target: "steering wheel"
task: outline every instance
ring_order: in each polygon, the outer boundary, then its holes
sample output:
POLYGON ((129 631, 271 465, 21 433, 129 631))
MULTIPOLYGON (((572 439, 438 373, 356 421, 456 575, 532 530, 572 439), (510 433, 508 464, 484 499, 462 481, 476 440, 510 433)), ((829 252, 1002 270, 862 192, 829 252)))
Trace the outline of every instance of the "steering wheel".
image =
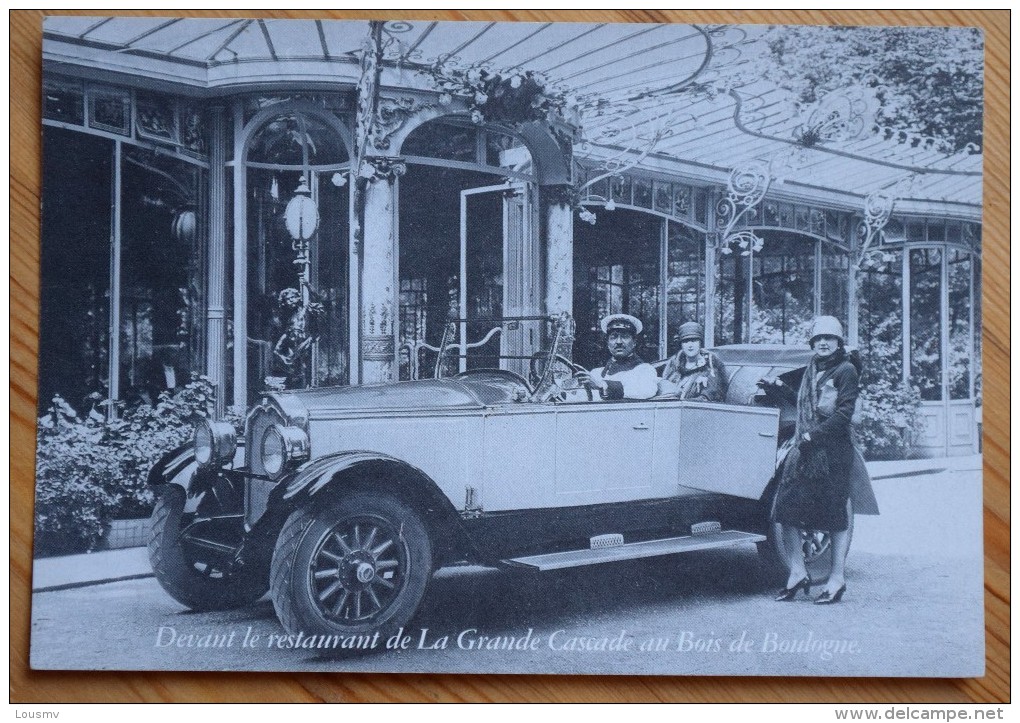
POLYGON ((532 355, 529 374, 532 385, 537 387, 544 376, 549 364, 553 365, 550 376, 549 386, 539 401, 568 401, 568 392, 582 388, 586 391, 587 401, 594 401, 594 396, 591 388, 578 383, 574 375, 580 371, 589 371, 582 366, 574 363, 562 355, 556 354, 550 362, 550 353, 546 351, 539 351, 532 355))

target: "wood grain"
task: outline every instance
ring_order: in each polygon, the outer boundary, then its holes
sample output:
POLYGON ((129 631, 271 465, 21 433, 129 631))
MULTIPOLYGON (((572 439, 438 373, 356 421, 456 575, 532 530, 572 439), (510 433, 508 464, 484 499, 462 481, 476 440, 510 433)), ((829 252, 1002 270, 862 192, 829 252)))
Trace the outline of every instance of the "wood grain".
POLYGON ((986 40, 984 246, 984 494, 987 673, 984 678, 955 680, 877 679, 725 678, 400 675, 360 674, 58 673, 29 671, 28 661, 39 282, 41 11, 10 11, 11 95, 10 160, 10 395, 11 446, 10 539, 10 702, 273 701, 411 701, 765 702, 769 701, 862 702, 992 702, 1009 700, 1010 661, 1009 432, 1009 11, 585 11, 451 11, 378 12, 218 11, 149 11, 122 14, 296 18, 307 17, 450 20, 759 23, 872 25, 966 25, 984 28, 986 40))

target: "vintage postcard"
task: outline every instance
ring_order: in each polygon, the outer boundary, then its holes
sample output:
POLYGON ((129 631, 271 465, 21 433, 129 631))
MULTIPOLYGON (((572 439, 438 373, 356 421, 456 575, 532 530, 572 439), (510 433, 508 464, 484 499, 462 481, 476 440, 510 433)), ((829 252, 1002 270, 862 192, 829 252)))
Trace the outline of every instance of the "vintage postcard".
POLYGON ((968 677, 984 674, 981 436, 982 32, 971 28, 849 27, 71 17, 47 17, 43 37, 42 279, 31 662, 35 669, 358 671, 506 673, 968 677))

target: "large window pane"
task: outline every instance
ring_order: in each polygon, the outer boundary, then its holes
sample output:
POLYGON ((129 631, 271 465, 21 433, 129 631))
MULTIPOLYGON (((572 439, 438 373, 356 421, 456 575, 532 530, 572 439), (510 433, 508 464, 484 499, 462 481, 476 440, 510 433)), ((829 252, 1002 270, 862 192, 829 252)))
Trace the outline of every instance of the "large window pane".
POLYGON ((719 255, 719 274, 716 291, 716 321, 715 344, 720 345, 744 343, 748 340, 748 281, 750 258, 737 252, 719 255))
POLYGON ((969 252, 954 250, 948 250, 948 320, 949 346, 948 351, 949 387, 950 399, 970 399, 972 365, 971 347, 972 341, 970 292, 972 280, 972 265, 969 252))
POLYGON ((41 310, 39 353, 39 405, 45 409, 57 393, 81 413, 109 396, 108 376, 110 258, 113 142, 97 137, 59 129, 45 128, 43 142, 43 194, 46 200, 42 207, 41 310))
MULTIPOLYGON (((499 325, 491 320, 504 315, 503 220, 503 199, 499 193, 469 195, 466 205, 467 240, 466 253, 466 305, 462 317, 487 320, 465 325, 466 343, 477 343, 487 335, 490 330, 499 325)), ((468 351, 467 368, 500 368, 501 339, 494 337, 487 344, 468 351)), ((510 368, 520 372, 520 360, 515 360, 510 368)), ((507 309, 508 315, 520 311, 507 309)))
POLYGON ((120 397, 128 403, 155 404, 161 392, 173 392, 184 386, 202 368, 204 313, 203 230, 205 226, 201 205, 202 173, 197 167, 151 151, 128 147, 123 150, 121 213, 120 397))
POLYGON ((599 366, 605 363, 607 355, 605 340, 598 325, 601 318, 610 313, 629 313, 642 320, 644 329, 636 352, 648 362, 659 358, 663 350, 659 350, 660 254, 662 219, 638 212, 617 210, 609 212, 599 211, 597 223, 593 226, 587 224, 575 226, 575 295, 574 306, 577 330, 574 358, 586 366, 599 366))
POLYGON ((414 130, 404 142, 401 151, 402 155, 429 157, 472 163, 480 163, 479 156, 478 139, 481 131, 475 127, 440 122, 425 123, 414 130))
POLYGON ((973 282, 974 292, 973 296, 974 304, 973 344, 974 384, 974 396, 979 402, 982 398, 982 299, 982 265, 980 256, 976 254, 973 258, 974 269, 973 282))
POLYGON ((839 247, 829 243, 821 243, 821 280, 820 297, 822 314, 834 316, 846 327, 848 322, 848 283, 850 276, 849 254, 839 247))
POLYGON ((676 223, 669 223, 667 286, 667 356, 679 350, 676 336, 682 323, 695 320, 704 326, 705 320, 704 255, 705 247, 705 240, 703 235, 676 223))
POLYGON ((349 188, 345 176, 333 170, 315 171, 308 166, 342 164, 349 159, 337 129, 313 114, 283 111, 265 123, 253 136, 246 162, 273 165, 247 169, 248 258, 247 331, 249 396, 279 384, 289 388, 342 384, 349 382, 348 255, 349 188), (318 213, 318 226, 307 241, 308 267, 298 263, 302 244, 291 237, 285 222, 285 212, 304 179, 318 213))
POLYGON ((347 160, 347 154, 336 131, 318 118, 297 113, 285 113, 267 122, 251 140, 248 161, 295 166, 337 164, 347 160))
POLYGON ((332 172, 312 175, 316 185, 316 196, 320 218, 320 226, 312 245, 312 290, 323 309, 316 323, 318 340, 314 348, 314 385, 321 386, 347 384, 349 380, 349 220, 349 191, 347 187, 334 185, 332 172))
POLYGON ((764 247, 752 256, 754 274, 753 293, 753 315, 751 321, 751 342, 785 344, 806 343, 814 313, 814 273, 817 242, 805 237, 779 233, 764 234, 764 247))
POLYGON ((347 188, 334 185, 331 172, 310 174, 312 197, 318 207, 319 223, 316 233, 308 240, 310 263, 306 305, 294 241, 285 227, 284 212, 301 179, 302 172, 251 169, 248 174, 249 195, 248 208, 248 376, 251 393, 282 383, 288 388, 341 384, 348 382, 347 258, 348 236, 347 227, 347 188), (302 345, 302 339, 314 339, 316 343, 302 345))
POLYGON ((864 381, 868 383, 882 381, 896 386, 902 381, 903 363, 902 256, 902 251, 889 251, 881 262, 860 271, 859 304, 859 342, 864 364, 864 381))
POLYGON ((941 312, 941 273, 942 253, 941 249, 911 249, 910 254, 910 376, 913 384, 919 387, 922 401, 942 401, 941 312))

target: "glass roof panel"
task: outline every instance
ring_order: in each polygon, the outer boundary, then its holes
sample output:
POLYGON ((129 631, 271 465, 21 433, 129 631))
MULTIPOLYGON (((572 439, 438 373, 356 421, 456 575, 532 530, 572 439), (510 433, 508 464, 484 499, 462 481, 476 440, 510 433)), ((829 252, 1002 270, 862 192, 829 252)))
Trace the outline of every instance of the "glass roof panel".
POLYGON ((212 60, 218 62, 225 62, 257 60, 267 60, 272 58, 266 36, 263 32, 261 24, 257 20, 247 21, 242 31, 227 42, 225 46, 214 55, 212 60))
POLYGON ((166 22, 169 18, 150 18, 118 17, 97 26, 88 33, 88 39, 96 41, 120 44, 153 29, 166 22))
MULTIPOLYGON (((697 27, 684 24, 515 23, 398 21, 384 25, 386 63, 399 69, 383 81, 427 89, 429 79, 396 60, 429 63, 448 54, 456 67, 483 64, 496 71, 520 68, 544 72, 555 87, 576 95, 592 94, 610 102, 596 114, 582 109, 582 135, 590 142, 578 147, 578 154, 595 164, 630 144, 640 154, 639 139, 656 138, 653 158, 679 168, 694 164, 724 179, 732 168, 751 159, 770 158, 778 181, 858 196, 913 174, 915 178, 903 197, 932 197, 979 204, 981 155, 964 153, 949 156, 931 147, 871 133, 848 139, 827 139, 812 146, 795 143, 804 121, 790 94, 761 79, 750 85, 740 76, 768 51, 759 37, 764 26, 697 27), (711 39, 711 59, 697 79, 713 89, 714 96, 677 92, 675 86, 695 73, 709 54, 708 35, 711 39), (946 175, 945 170, 969 172, 972 176, 946 175)), ((157 77, 203 87, 264 82, 273 62, 299 58, 309 61, 280 72, 288 82, 357 81, 359 57, 369 33, 368 21, 179 19, 52 16, 45 19, 44 58, 49 54, 61 63, 77 62, 120 74, 157 77), (92 42, 108 48, 93 46, 77 60, 74 46, 92 42), (230 64, 254 61, 245 72, 235 72, 230 64), (135 49, 146 50, 144 56, 122 52, 135 49)))
POLYGON ((108 22, 110 18, 89 16, 49 16, 44 18, 43 23, 43 29, 45 33, 55 32, 65 35, 76 37, 87 31, 98 23, 103 22, 108 22))
POLYGON ((321 21, 321 26, 331 57, 337 57, 361 50, 368 32, 369 26, 367 21, 357 21, 337 22, 321 21))
POLYGON ((309 57, 320 58, 324 57, 323 49, 316 24, 312 22, 295 23, 281 20, 266 20, 265 25, 273 45, 274 51, 279 58, 288 58, 309 57))
POLYGON ((188 21, 185 34, 181 32, 184 19, 171 24, 155 26, 148 34, 135 40, 132 47, 160 53, 173 53, 195 59, 204 58, 222 43, 231 28, 239 24, 240 20, 218 19, 196 19, 188 21), (213 44, 206 53, 199 53, 195 50, 204 42, 213 44))

